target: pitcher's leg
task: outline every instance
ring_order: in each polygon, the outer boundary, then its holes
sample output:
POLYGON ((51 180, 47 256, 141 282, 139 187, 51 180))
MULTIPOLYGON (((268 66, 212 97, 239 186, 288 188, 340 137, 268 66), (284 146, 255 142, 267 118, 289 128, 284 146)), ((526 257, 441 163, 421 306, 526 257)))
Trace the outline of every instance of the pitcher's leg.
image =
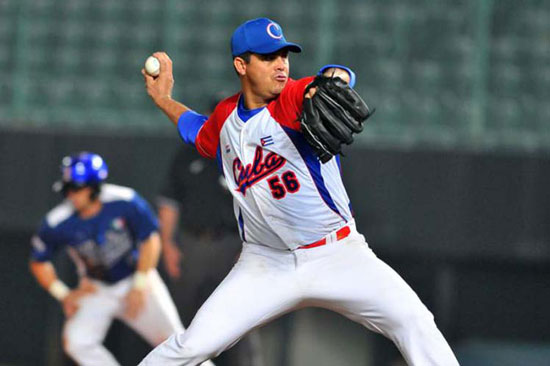
POLYGON ((322 306, 337 311, 368 328, 384 335, 394 342, 410 365, 427 366, 454 366, 458 363, 451 349, 436 325, 433 316, 416 294, 396 272, 374 255, 364 242, 361 235, 356 235, 334 251, 323 267, 325 271, 312 291, 312 295, 320 301, 322 306))
POLYGON ((200 309, 186 331, 172 336, 149 354, 139 365, 145 366, 162 365, 168 366, 197 365, 204 361, 214 357, 237 342, 242 336, 252 329, 275 317, 293 308, 300 301, 300 294, 293 280, 293 270, 286 266, 292 267, 292 261, 279 260, 255 253, 243 253, 237 264, 200 309))
POLYGON ((365 299, 364 306, 354 301, 348 303, 341 313, 353 320, 384 335, 393 341, 409 365, 422 366, 459 365, 449 345, 437 327, 432 314, 421 301, 416 294, 395 271, 380 260, 377 271, 379 280, 384 282, 385 286, 374 299, 365 299))

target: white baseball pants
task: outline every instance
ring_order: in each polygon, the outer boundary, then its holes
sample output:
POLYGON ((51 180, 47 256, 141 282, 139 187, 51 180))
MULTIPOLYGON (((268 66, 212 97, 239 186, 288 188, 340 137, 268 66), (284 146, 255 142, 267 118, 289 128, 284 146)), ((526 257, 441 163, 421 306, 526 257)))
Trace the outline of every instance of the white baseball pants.
MULTIPOLYGON (((124 313, 125 307, 124 300, 125 296, 132 286, 132 276, 120 281, 113 285, 107 285, 97 281, 92 281, 97 288, 96 292, 81 298, 79 311, 64 324, 63 339, 64 348, 68 355, 80 365, 85 366, 118 366, 119 364, 112 355, 102 344, 112 320, 116 318, 121 320, 139 334, 149 343, 153 346, 158 345, 172 334, 177 332, 181 334, 184 330, 175 306, 164 283, 155 269, 148 274, 148 289, 145 306, 141 313, 134 319, 127 318, 124 313)), ((213 366, 212 362, 204 365, 213 366)))
POLYGON ((245 243, 240 258, 233 269, 197 313, 186 332, 173 335, 154 350, 141 362, 140 366, 168 366, 197 365, 206 360, 214 357, 237 342, 248 331, 292 310, 307 306, 317 306, 335 311, 392 340, 410 365, 423 366, 454 366, 458 363, 451 349, 435 324, 433 316, 423 304, 415 293, 395 271, 375 256, 361 235, 352 227, 351 235, 339 241, 331 240, 326 246, 290 251, 282 251, 259 245, 245 243))

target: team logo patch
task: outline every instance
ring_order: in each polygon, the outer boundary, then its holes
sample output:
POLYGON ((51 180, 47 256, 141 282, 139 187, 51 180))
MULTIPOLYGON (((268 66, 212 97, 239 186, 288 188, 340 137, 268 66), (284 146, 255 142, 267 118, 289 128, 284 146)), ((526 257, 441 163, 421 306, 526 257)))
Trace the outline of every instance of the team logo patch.
POLYGON ((253 163, 243 166, 243 165, 239 158, 235 158, 233 162, 233 172, 235 181, 238 186, 237 190, 243 194, 243 196, 246 195, 246 190, 266 177, 281 168, 286 163, 286 159, 273 152, 267 153, 264 158, 264 153, 262 148, 259 145, 256 149, 253 163))
POLYGON ((113 220, 111 224, 111 227, 116 230, 120 230, 124 228, 125 227, 125 223, 124 219, 120 218, 117 218, 113 220))
POLYGON ((274 141, 272 136, 271 135, 260 138, 260 142, 262 147, 274 144, 274 141))
POLYGON ((272 22, 273 23, 268 24, 266 30, 269 36, 275 39, 281 39, 283 35, 280 26, 272 22))

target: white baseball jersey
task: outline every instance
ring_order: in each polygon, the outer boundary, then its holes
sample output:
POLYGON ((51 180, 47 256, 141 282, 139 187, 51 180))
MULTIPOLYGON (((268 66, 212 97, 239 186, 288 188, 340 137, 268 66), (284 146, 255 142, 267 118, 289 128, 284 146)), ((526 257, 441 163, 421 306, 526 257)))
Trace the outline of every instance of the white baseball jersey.
MULTIPOLYGON (((292 249, 315 242, 353 220, 349 199, 343 185, 338 156, 325 164, 321 164, 299 130, 299 119, 305 86, 313 80, 309 77, 295 81, 290 79, 279 97, 264 107, 253 110, 246 110, 243 105, 243 98, 238 94, 220 102, 211 116, 199 129, 194 142, 199 152, 206 157, 217 157, 222 166, 227 184, 234 197, 235 214, 243 241, 283 249, 292 249)), ((201 117, 191 113, 181 119, 178 128, 182 137, 189 134, 189 119, 201 117)))

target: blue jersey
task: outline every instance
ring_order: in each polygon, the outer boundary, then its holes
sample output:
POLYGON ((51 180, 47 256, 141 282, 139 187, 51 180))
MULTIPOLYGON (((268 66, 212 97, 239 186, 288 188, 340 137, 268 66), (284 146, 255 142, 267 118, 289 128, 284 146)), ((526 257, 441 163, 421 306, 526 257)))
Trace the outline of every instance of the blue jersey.
POLYGON ((158 223, 156 217, 145 200, 132 189, 125 187, 108 184, 103 184, 99 198, 102 203, 102 209, 97 215, 86 219, 80 218, 69 201, 65 201, 54 208, 46 215, 37 234, 32 238, 32 258, 37 261, 50 261, 57 250, 63 247, 71 247, 78 257, 79 262, 84 264, 87 276, 109 283, 114 283, 133 273, 137 264, 139 244, 153 233, 158 230, 158 223))

